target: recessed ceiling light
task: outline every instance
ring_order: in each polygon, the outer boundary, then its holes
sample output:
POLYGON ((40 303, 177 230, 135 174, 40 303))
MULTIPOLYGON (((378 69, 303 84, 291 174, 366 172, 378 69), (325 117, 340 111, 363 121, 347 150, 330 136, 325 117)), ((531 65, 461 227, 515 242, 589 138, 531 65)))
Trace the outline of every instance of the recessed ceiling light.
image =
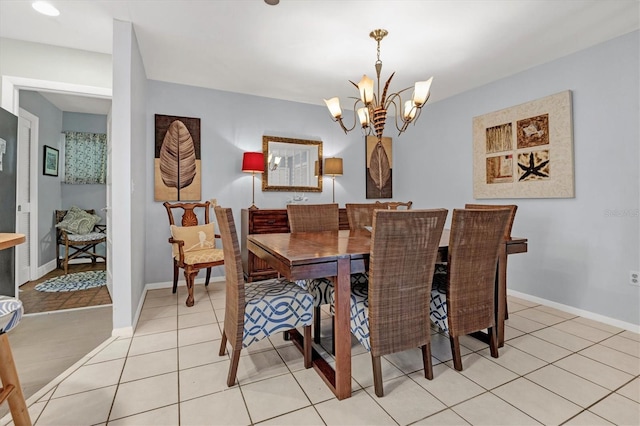
POLYGON ((53 6, 53 5, 45 1, 36 1, 32 3, 32 7, 38 12, 48 16, 58 16, 60 13, 58 9, 53 6))

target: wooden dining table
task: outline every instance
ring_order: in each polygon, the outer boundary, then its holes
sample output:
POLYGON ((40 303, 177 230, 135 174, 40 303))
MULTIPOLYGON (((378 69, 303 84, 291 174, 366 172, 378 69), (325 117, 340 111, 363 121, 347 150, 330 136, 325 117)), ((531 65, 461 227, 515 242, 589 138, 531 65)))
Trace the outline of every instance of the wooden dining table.
MULTIPOLYGON (((367 272, 370 251, 371 233, 367 230, 352 230, 294 233, 251 234, 247 236, 247 249, 266 262, 281 275, 290 280, 297 280, 329 277, 333 277, 335 288, 334 320, 335 324, 334 346, 335 350, 335 369, 314 349, 312 353, 312 365, 339 400, 351 397, 351 344, 350 321, 350 274, 367 272)), ((501 249, 496 285, 496 314, 498 338, 501 345, 504 340, 504 320, 506 313, 506 256, 509 254, 527 252, 527 242, 526 238, 510 238, 501 249)), ((440 245, 441 254, 446 254, 449 241, 449 230, 445 229, 442 234, 440 245)), ((295 345, 302 351, 302 336, 293 329, 290 336, 295 345)))

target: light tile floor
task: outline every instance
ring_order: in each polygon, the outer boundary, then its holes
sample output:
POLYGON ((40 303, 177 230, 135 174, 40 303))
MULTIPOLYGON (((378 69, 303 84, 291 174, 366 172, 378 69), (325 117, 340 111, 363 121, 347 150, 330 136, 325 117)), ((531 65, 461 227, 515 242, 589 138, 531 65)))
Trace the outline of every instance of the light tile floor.
MULTIPOLYGON (((486 344, 469 337, 462 338, 464 371, 458 373, 452 367, 448 337, 434 331, 432 344, 435 380, 426 380, 421 369, 421 354, 418 349, 384 357, 383 370, 385 397, 377 398, 374 393, 370 357, 356 341, 353 345, 353 397, 342 401, 336 400, 313 369, 303 369, 301 354, 278 334, 243 351, 238 372, 238 384, 230 388, 226 386, 229 356, 218 356, 224 310, 224 283, 212 283, 208 289, 201 285, 196 287, 196 306, 189 308, 184 307, 185 289, 180 287, 178 297, 166 289, 149 291, 133 338, 111 338, 29 400, 31 418, 36 425, 372 425, 540 424, 597 425, 603 424, 640 425, 640 338, 637 334, 511 297, 509 302, 510 316, 506 330, 506 343, 497 359, 491 358, 486 344)), ((330 330, 327 318, 323 330, 330 330)), ((0 424, 11 422, 6 416, 0 424)))

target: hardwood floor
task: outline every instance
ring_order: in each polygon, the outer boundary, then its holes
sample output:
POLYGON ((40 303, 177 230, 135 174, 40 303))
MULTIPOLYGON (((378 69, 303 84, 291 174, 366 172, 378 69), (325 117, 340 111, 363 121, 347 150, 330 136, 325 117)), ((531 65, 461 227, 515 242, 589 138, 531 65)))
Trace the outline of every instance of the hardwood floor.
MULTIPOLYGON (((37 291, 34 288, 36 285, 54 277, 64 275, 63 269, 55 269, 39 279, 25 283, 20 288, 19 298, 23 304, 25 314, 48 312, 70 309, 104 305, 108 305, 112 303, 111 299, 106 286, 99 287, 86 290, 67 292, 58 292, 52 293, 37 291)), ((104 262, 100 262, 93 265, 90 263, 85 263, 69 265, 69 273, 97 270, 104 270, 106 266, 104 262)))

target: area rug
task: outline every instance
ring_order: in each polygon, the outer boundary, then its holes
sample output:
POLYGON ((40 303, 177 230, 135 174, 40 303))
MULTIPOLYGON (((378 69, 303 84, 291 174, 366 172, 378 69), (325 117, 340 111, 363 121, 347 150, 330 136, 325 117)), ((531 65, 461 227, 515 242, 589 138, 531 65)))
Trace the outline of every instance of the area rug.
POLYGON ((106 271, 90 271, 73 273, 52 278, 35 286, 35 290, 45 292, 66 292, 82 290, 98 287, 106 285, 106 271))

